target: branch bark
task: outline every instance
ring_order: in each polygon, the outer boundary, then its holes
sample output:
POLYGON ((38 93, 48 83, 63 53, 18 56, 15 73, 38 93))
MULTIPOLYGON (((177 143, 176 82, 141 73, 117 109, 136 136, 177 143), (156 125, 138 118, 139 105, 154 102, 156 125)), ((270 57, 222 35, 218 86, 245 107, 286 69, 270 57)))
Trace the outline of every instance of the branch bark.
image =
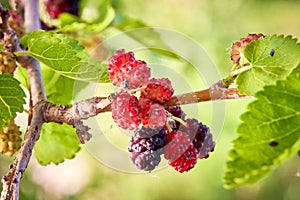
POLYGON ((55 122, 60 124, 65 123, 73 126, 76 130, 77 135, 81 143, 84 143, 90 139, 92 135, 88 133, 89 127, 83 125, 82 120, 95 116, 99 113, 104 111, 108 107, 110 107, 110 103, 108 104, 102 109, 97 108, 98 104, 103 104, 103 102, 107 102, 107 98, 97 97, 92 98, 88 99, 78 102, 74 103, 73 108, 66 105, 56 105, 49 102, 45 102, 43 113, 44 122, 55 122))
MULTIPOLYGON (((76 122, 84 120, 97 115, 101 113, 111 111, 111 102, 119 92, 115 92, 106 97, 95 97, 77 102, 74 103, 73 107, 69 107, 68 105, 56 105, 52 103, 48 102, 44 102, 43 111, 43 116, 44 122, 55 122, 60 124, 64 123, 72 125, 76 128, 76 122)), ((243 94, 240 94, 238 89, 234 88, 224 88, 221 80, 211 86, 207 89, 199 91, 177 95, 173 96, 169 101, 164 104, 165 107, 188 104, 217 100, 230 99, 248 98, 250 97, 243 94)), ((81 140, 80 136, 77 137, 81 140)))
POLYGON ((224 86, 222 81, 220 81, 212 85, 207 89, 199 91, 188 93, 177 95, 172 97, 171 100, 165 103, 165 106, 183 105, 186 104, 196 103, 208 101, 228 99, 246 98, 250 97, 243 94, 240 94, 239 90, 235 88, 228 88, 224 86))
POLYGON ((26 169, 32 154, 32 151, 36 141, 38 140, 43 122, 43 116, 41 110, 41 105, 37 105, 33 110, 33 117, 29 128, 26 133, 25 137, 24 142, 19 152, 15 158, 13 163, 8 173, 2 178, 3 188, 1 195, 1 200, 19 200, 19 187, 20 181, 25 170, 26 169))
POLYGON ((41 29, 41 26, 39 14, 39 0, 26 0, 25 7, 25 21, 26 32, 28 32, 28 33, 38 29, 41 29))
MULTIPOLYGON (((19 183, 31 157, 33 148, 36 142, 39 138, 42 125, 44 121, 42 113, 42 104, 38 103, 46 101, 46 95, 44 90, 44 86, 41 73, 39 62, 32 58, 28 57, 19 57, 18 62, 23 66, 27 68, 30 84, 30 97, 32 101, 33 111, 30 115, 32 118, 28 129, 25 134, 25 138, 20 150, 16 156, 13 163, 10 168, 9 172, 2 178, 3 188, 1 195, 1 200, 8 200, 12 199, 17 200, 19 199, 19 183)), ((40 24, 38 14, 38 0, 27 0, 25 6, 25 22, 27 33, 40 28, 40 24)), ((5 24, 6 30, 2 29, 1 31, 8 35, 11 35, 12 39, 11 40, 12 50, 17 51, 21 50, 18 39, 16 37, 14 32, 8 27, 7 22, 8 18, 2 17, 2 13, 6 13, 1 9, 2 24, 5 24)))

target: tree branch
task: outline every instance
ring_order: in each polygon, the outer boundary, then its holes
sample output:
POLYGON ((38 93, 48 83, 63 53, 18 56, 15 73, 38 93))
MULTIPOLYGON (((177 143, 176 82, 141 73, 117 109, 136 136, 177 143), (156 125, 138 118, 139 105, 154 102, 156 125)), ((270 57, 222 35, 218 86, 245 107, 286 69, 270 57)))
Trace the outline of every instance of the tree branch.
MULTIPOLYGON (((101 113, 111 111, 111 103, 118 93, 122 92, 124 90, 120 90, 110 94, 108 97, 95 97, 74 103, 73 108, 66 105, 56 105, 52 103, 48 102, 44 102, 43 109, 43 116, 44 122, 55 122, 60 124, 65 123, 74 126, 77 130, 77 134, 79 138, 82 143, 90 138, 90 136, 85 134, 81 136, 78 132, 78 128, 79 128, 76 124, 81 121, 97 115, 101 113)), ((199 91, 177 95, 172 97, 171 100, 165 103, 164 106, 167 107, 178 105, 197 103, 207 101, 227 99, 247 98, 250 97, 239 93, 239 90, 235 88, 225 88, 221 80, 211 86, 207 89, 199 91)))
MULTIPOLYGON (((72 125, 76 128, 77 135, 82 144, 92 136, 88 133, 89 128, 83 124, 82 120, 87 119, 103 112, 111 111, 111 102, 119 92, 122 92, 125 87, 107 97, 96 97, 78 102, 71 107, 64 105, 57 105, 47 102, 39 62, 31 57, 23 56, 19 56, 18 61, 21 65, 27 68, 28 75, 30 83, 30 93, 32 113, 30 113, 30 122, 29 127, 25 134, 25 138, 20 150, 16 156, 13 163, 10 168, 9 172, 2 178, 3 190, 1 193, 1 200, 7 200, 12 199, 19 200, 19 184, 23 174, 27 167, 32 154, 32 151, 36 142, 39 138, 41 129, 44 122, 66 123, 72 125)), ((220 81, 209 88, 205 90, 178 95, 174 97, 163 106, 167 107, 177 105, 187 104, 213 100, 243 98, 247 96, 241 95, 237 89, 231 89, 226 87, 222 81, 220 81)), ((15 34, 9 27, 7 23, 9 15, 4 11, 0 4, 1 19, 0 34, 0 38, 7 42, 6 47, 10 48, 10 51, 16 52, 22 50, 19 44, 19 41, 15 34)), ((25 21, 27 33, 40 28, 40 23, 38 15, 38 0, 27 0, 25 6, 25 21)))
POLYGON ((16 200, 19 199, 19 184, 23 174, 29 162, 32 152, 34 146, 39 137, 41 129, 43 122, 43 116, 41 110, 42 105, 37 105, 33 110, 33 117, 29 128, 26 133, 25 137, 24 142, 19 152, 15 158, 13 163, 10 168, 10 171, 2 178, 3 188, 1 195, 1 200, 8 200, 12 199, 16 200))
MULTIPOLYGON (((39 103, 46 101, 46 95, 44 90, 44 86, 41 73, 39 62, 32 58, 24 56, 18 58, 18 62, 23 66, 27 68, 28 75, 30 83, 30 95, 32 101, 33 111, 30 115, 32 117, 30 125, 25 134, 25 138, 20 150, 16 156, 13 163, 10 168, 9 172, 2 178, 3 188, 1 195, 1 200, 8 200, 12 199, 17 200, 19 199, 19 183, 31 157, 33 148, 36 142, 39 138, 42 125, 44 121, 42 113, 43 104, 39 103)), ((38 14, 38 0, 27 0, 25 6, 25 19, 26 29, 28 33, 36 29, 40 29, 40 24, 38 14)), ((8 19, 7 14, 0 5, 1 16, 2 26, 0 31, 6 35, 10 36, 11 50, 14 52, 21 50, 18 39, 13 31, 9 27, 7 21, 8 19)))
POLYGON ((188 93, 177 95, 172 97, 171 100, 165 103, 165 106, 183 105, 186 104, 196 103, 215 100, 228 99, 246 98, 250 97, 243 94, 240 94, 238 89, 234 88, 228 88, 224 86, 222 81, 220 81, 212 85, 207 89, 199 91, 188 93))
POLYGON ((26 0, 25 7, 25 18, 24 23, 25 21, 26 32, 28 32, 28 33, 38 29, 41 29, 41 26, 39 14, 39 7, 38 9, 39 4, 39 0, 26 0))
MULTIPOLYGON (((60 124, 65 123, 73 126, 76 130, 77 135, 81 143, 85 143, 87 141, 91 138, 91 134, 88 133, 89 127, 85 126, 82 121, 83 119, 87 119, 96 115, 101 112, 99 108, 98 110, 96 105, 103 104, 103 102, 107 102, 105 98, 97 97, 78 102, 74 103, 73 108, 66 105, 56 105, 49 102, 45 102, 43 110, 43 117, 45 122, 55 122, 60 124)), ((110 103, 106 105, 109 107, 110 103)), ((103 111, 107 108, 104 107, 103 111)))
MULTIPOLYGON (((46 96, 44 88, 44 83, 43 83, 41 71, 39 62, 33 58, 25 57, 29 62, 27 65, 22 66, 26 66, 28 74, 30 85, 30 89, 32 100, 33 106, 37 104, 37 103, 41 101, 46 100, 46 96)), ((37 0, 27 0, 25 4, 25 18, 24 23, 25 21, 26 32, 31 32, 35 30, 40 29, 41 27, 39 16, 39 7, 38 9, 39 1, 37 0)))
POLYGON ((37 104, 38 102, 47 100, 46 99, 46 94, 44 89, 44 85, 43 81, 40 67, 40 63, 36 60, 32 58, 28 57, 28 65, 26 65, 28 75, 29 79, 30 87, 30 91, 32 103, 33 106, 37 104))

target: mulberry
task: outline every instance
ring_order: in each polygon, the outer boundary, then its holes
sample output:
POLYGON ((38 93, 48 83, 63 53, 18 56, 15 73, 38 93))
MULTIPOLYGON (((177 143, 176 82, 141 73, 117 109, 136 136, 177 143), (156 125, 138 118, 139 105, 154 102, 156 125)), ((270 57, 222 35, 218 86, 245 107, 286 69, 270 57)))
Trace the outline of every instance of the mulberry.
POLYGON ((21 140, 22 142, 21 135, 21 131, 20 133, 19 128, 15 123, 13 119, 12 119, 8 125, 1 131, 0 132, 0 153, 10 156, 12 156, 15 152, 19 150, 21 146, 21 140))

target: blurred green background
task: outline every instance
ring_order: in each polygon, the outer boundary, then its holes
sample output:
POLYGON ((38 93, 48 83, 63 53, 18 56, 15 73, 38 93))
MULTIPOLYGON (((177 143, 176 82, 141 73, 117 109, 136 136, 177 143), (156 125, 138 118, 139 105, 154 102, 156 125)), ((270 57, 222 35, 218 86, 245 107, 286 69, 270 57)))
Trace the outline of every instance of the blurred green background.
MULTIPOLYGON (((239 123, 239 117, 246 109, 246 105, 252 100, 227 100, 225 122, 222 129, 222 133, 218 135, 216 148, 209 159, 199 161, 195 168, 189 172, 181 174, 169 167, 151 173, 135 174, 121 172, 101 164, 90 155, 84 147, 74 160, 68 160, 60 165, 40 166, 32 159, 21 183, 21 199, 76 199, 139 200, 174 199, 187 200, 200 199, 204 200, 217 199, 227 199, 250 200, 254 199, 291 200, 300 199, 300 158, 297 156, 281 165, 260 182, 251 186, 246 186, 234 189, 224 189, 222 183, 228 151, 231 147, 231 142, 236 136, 235 131, 239 123)), ((234 41, 250 33, 279 34, 291 35, 300 39, 300 1, 268 0, 262 1, 230 0, 226 1, 216 0, 146 0, 142 1, 130 0, 113 1, 115 7, 124 14, 132 18, 140 20, 149 26, 167 28, 184 34, 201 44, 218 68, 222 76, 226 76, 231 67, 230 55, 228 51, 234 41)), ((12 159, 0 155, 0 177, 5 174, 12 159)), ((200 112, 204 122, 211 120, 200 112)))

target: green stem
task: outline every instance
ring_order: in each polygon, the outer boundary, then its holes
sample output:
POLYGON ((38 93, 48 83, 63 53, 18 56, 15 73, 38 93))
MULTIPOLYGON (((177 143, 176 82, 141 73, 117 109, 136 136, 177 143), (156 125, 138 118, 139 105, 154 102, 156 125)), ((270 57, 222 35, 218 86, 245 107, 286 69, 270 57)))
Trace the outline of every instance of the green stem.
POLYGON ((245 71, 249 70, 252 66, 253 65, 250 65, 246 66, 241 67, 243 68, 236 69, 236 70, 231 72, 231 76, 238 76, 236 75, 240 74, 245 71))
POLYGON ((31 56, 31 53, 28 51, 17 51, 19 52, 15 52, 13 53, 17 56, 31 56))
POLYGON ((231 70, 231 72, 226 78, 222 79, 223 86, 226 88, 228 88, 235 80, 236 76, 232 76, 232 72, 237 69, 238 69, 240 65, 236 64, 234 64, 231 70))
MULTIPOLYGON (((61 75, 58 73, 54 73, 54 74, 51 79, 47 84, 45 87, 45 90, 47 90, 53 87, 54 87, 61 75)), ((49 94, 48 94, 49 96, 51 95, 49 94)))
POLYGON ((234 64, 232 68, 231 72, 226 78, 222 79, 222 82, 224 87, 227 88, 234 82, 238 75, 245 71, 249 70, 252 66, 253 65, 243 66, 242 66, 238 64, 234 64))
POLYGON ((30 111, 26 109, 23 110, 23 111, 28 114, 30 114, 30 111))

